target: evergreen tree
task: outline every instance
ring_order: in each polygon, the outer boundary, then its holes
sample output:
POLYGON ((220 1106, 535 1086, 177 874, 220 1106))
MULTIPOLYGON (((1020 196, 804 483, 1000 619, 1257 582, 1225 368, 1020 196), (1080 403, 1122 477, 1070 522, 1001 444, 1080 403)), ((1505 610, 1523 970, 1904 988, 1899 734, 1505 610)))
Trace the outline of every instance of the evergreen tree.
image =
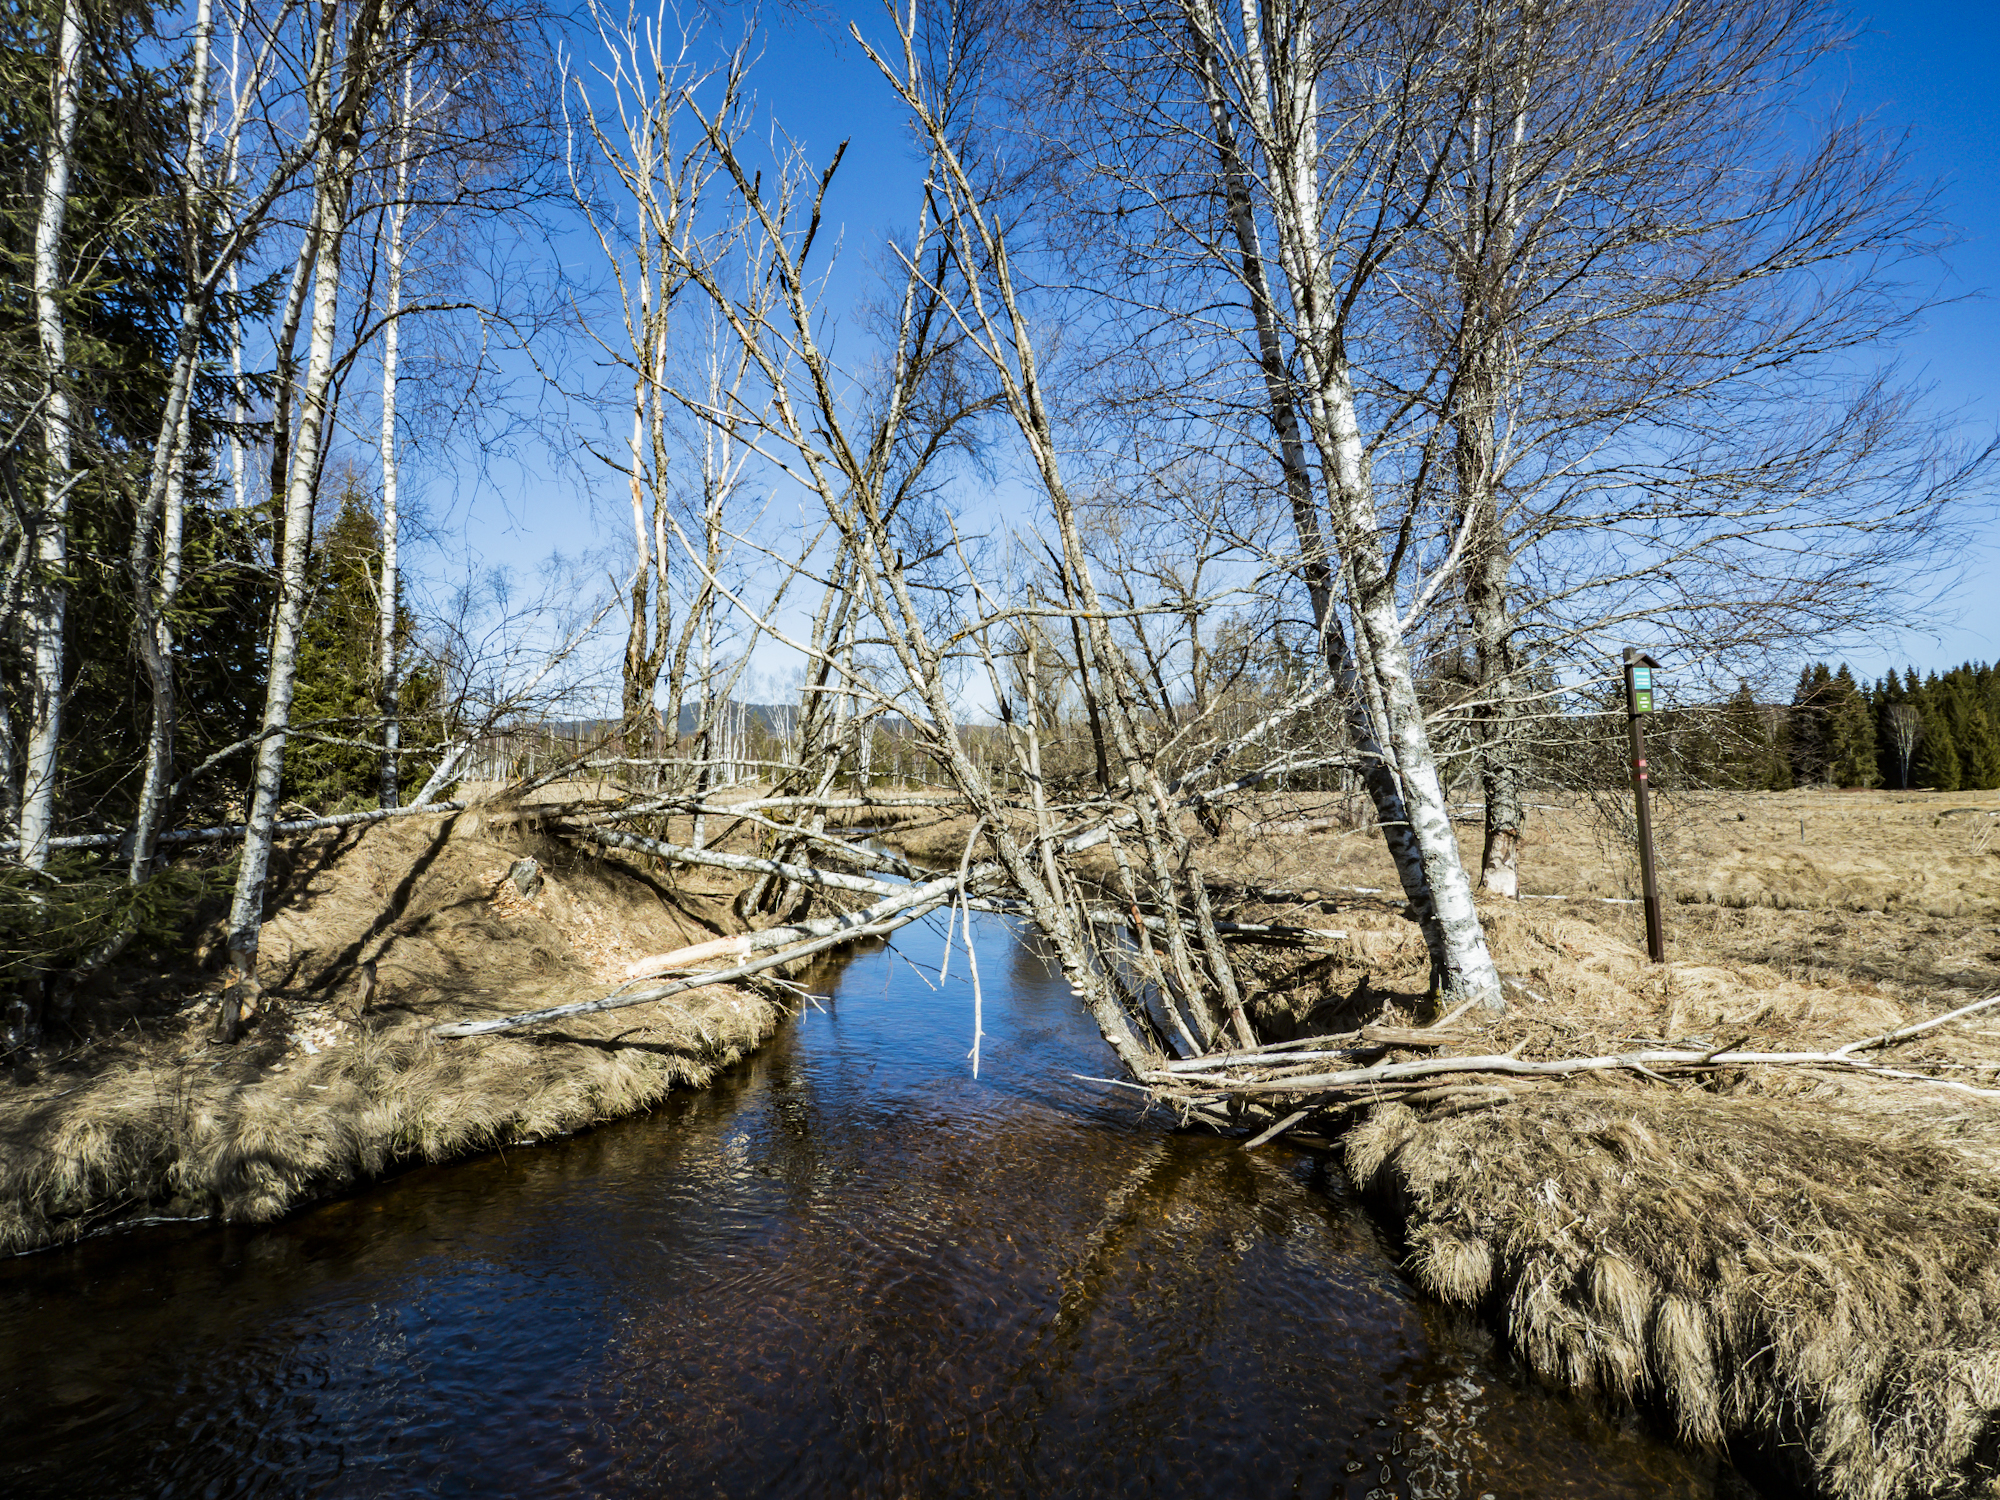
POLYGON ((1825 736, 1828 780, 1840 787, 1870 787, 1879 783, 1874 716, 1847 666, 1843 663, 1829 684, 1825 736))
MULTIPOLYGON (((314 597, 301 640, 293 722, 299 727, 286 762, 287 797, 322 813, 362 809, 377 804, 380 765, 378 619, 375 591, 380 564, 381 530, 372 499, 351 473, 344 478, 335 515, 317 541, 311 565, 314 597)), ((439 679, 436 670, 420 665, 408 670, 402 697, 406 726, 403 745, 410 754, 437 743, 436 727, 426 723, 437 703, 439 679)), ((400 628, 406 640, 412 624, 407 610, 399 608, 400 628)))
POLYGON ((1959 762, 1958 789, 1981 790, 2000 788, 2000 743, 1979 691, 1975 676, 1969 668, 1962 667, 1946 675, 1944 715, 1949 725, 1959 762))
POLYGON ((1788 790, 1792 785, 1790 765, 1778 742, 1770 712, 1758 704, 1748 683, 1744 681, 1726 703, 1723 714, 1723 732, 1726 760, 1717 777, 1724 784, 1736 790, 1788 790))
POLYGON ((1785 722, 1784 743, 1793 784, 1810 785, 1825 782, 1828 774, 1828 711, 1833 692, 1832 676, 1823 662, 1803 669, 1785 722))
POLYGON ((1913 781, 1917 786, 1946 791, 1959 789, 1961 773, 1960 761, 1951 727, 1941 705, 1944 692, 1934 676, 1919 692, 1915 699, 1919 714, 1919 742, 1913 765, 1913 781))

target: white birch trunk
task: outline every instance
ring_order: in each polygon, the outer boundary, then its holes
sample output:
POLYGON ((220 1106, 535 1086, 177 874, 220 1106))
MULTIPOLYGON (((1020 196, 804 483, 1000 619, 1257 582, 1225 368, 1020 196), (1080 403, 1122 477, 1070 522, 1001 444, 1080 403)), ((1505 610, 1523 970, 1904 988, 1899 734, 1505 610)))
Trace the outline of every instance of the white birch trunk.
POLYGON ((1288 282, 1306 391, 1308 423, 1318 450, 1334 540, 1344 566, 1363 665, 1380 704, 1378 719, 1400 780, 1408 822, 1419 851, 1442 950, 1439 986, 1448 1003, 1477 1000, 1489 1011, 1504 1008, 1500 985, 1448 814, 1445 794, 1426 730, 1398 610, 1395 588, 1379 550, 1380 523, 1341 335, 1342 312, 1321 235, 1319 111, 1313 70, 1316 58, 1308 23, 1295 19, 1273 66, 1263 47, 1257 0, 1242 0, 1246 102, 1265 153, 1282 266, 1288 282))
MULTIPOLYGON (((149 679, 151 715, 142 782, 129 859, 128 878, 136 885, 150 873, 167 810, 177 729, 176 643, 171 622, 182 574, 186 468, 191 437, 194 377, 211 297, 190 275, 190 289, 181 307, 177 357, 145 497, 134 530, 130 559, 140 655, 149 679), (157 584, 152 576, 155 527, 160 529, 157 584)), ((193 37, 182 188, 183 245, 189 272, 198 264, 207 216, 204 206, 209 73, 214 26, 212 0, 199 0, 193 37)))
POLYGON ((183 392, 172 438, 158 516, 148 507, 135 531, 133 562, 134 599, 138 606, 138 640, 151 691, 151 715, 141 792, 132 832, 128 877, 136 886, 151 872, 168 809, 178 717, 177 686, 173 675, 178 650, 170 618, 181 584, 185 503, 185 478, 193 405, 183 392), (161 529, 158 584, 151 583, 150 536, 156 520, 161 529))
POLYGON ((395 193, 389 212, 381 406, 380 453, 383 492, 382 545, 379 586, 379 709, 382 719, 383 750, 380 771, 380 807, 396 808, 400 794, 400 683, 398 627, 399 573, 399 471, 397 447, 397 385, 399 365, 399 326, 404 250, 404 229, 409 206, 408 124, 412 106, 413 68, 407 57, 403 63, 400 92, 389 146, 395 160, 395 193))
POLYGON ((23 862, 35 869, 46 865, 54 820, 62 714, 67 601, 68 525, 72 451, 71 412, 68 389, 66 328, 57 296, 63 284, 62 252, 84 43, 81 0, 64 0, 52 89, 52 119, 44 157, 43 188, 35 237, 33 283, 37 329, 45 378, 43 426, 46 468, 44 495, 35 541, 36 593, 27 622, 33 664, 20 826, 23 862))
MULTIPOLYGON (((273 623, 262 739, 253 773, 243 852, 229 921, 228 942, 232 962, 243 981, 254 978, 273 830, 280 802, 290 711, 296 683, 297 654, 307 601, 307 565, 312 539, 313 510, 330 412, 339 303, 341 244, 358 156, 358 136, 352 127, 372 81, 383 36, 383 7, 370 4, 352 20, 340 101, 349 129, 331 128, 316 159, 312 239, 316 252, 306 378, 300 395, 298 431, 289 455, 282 550, 279 560, 279 600, 273 623)), ((334 120, 330 67, 320 70, 311 85, 314 123, 334 120)), ((332 6, 322 10, 322 26, 332 21, 332 6)))
POLYGON ((1326 664, 1348 699, 1347 723, 1362 766, 1362 778, 1407 899, 1424 935, 1435 970, 1443 966, 1443 939, 1435 915, 1421 851, 1412 829, 1398 776, 1383 747, 1338 614, 1335 573, 1322 528, 1315 485, 1302 435, 1250 191, 1250 174, 1239 150, 1215 56, 1216 19, 1204 3, 1190 6, 1190 23, 1203 72, 1204 91, 1225 191, 1225 204, 1237 243, 1241 280, 1250 299, 1262 373, 1300 551, 1299 569, 1326 664))

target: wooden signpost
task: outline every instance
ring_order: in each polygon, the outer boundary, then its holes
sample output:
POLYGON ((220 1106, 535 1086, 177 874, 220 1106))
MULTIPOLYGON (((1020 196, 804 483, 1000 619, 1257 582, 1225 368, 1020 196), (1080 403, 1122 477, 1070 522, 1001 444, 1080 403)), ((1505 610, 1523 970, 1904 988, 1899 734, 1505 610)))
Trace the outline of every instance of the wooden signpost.
POLYGON ((1642 720, 1654 710, 1653 672, 1661 665, 1649 655, 1629 647, 1624 650, 1624 669, 1633 781, 1635 797, 1648 954, 1653 962, 1664 962, 1663 918, 1659 896, 1649 797, 1649 775, 1642 720))

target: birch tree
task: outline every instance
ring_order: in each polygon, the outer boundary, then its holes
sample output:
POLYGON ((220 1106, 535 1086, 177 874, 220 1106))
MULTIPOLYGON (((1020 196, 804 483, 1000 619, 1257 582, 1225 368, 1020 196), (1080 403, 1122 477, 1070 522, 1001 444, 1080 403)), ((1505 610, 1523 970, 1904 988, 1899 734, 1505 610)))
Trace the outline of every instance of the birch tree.
MULTIPOLYGON (((713 151, 700 133, 683 130, 683 97, 711 75, 692 61, 695 32, 673 26, 664 7, 650 18, 618 20, 595 4, 590 9, 603 59, 586 70, 566 69, 563 107, 569 119, 571 187, 616 287, 624 339, 606 352, 627 373, 630 420, 622 458, 603 457, 625 476, 637 568, 629 589, 622 709, 627 745, 662 722, 654 697, 675 643, 669 523, 673 502, 668 372, 675 301, 684 282, 701 199, 716 168, 713 151), (589 180, 596 167, 618 185, 615 197, 600 197, 589 180)), ((724 64, 721 115, 733 116, 740 64, 724 64)), ((701 627, 684 621, 682 640, 701 627)))
POLYGON ((229 921, 228 949, 239 980, 252 994, 273 828, 278 813, 301 626, 307 602, 306 571, 322 446, 327 437, 340 297, 341 244, 360 156, 359 131, 380 79, 380 65, 396 12, 390 0, 363 0, 349 20, 344 43, 337 48, 336 6, 329 2, 318 6, 316 68, 308 80, 309 117, 320 145, 314 162, 312 220, 314 263, 310 339, 296 437, 290 447, 278 573, 279 599, 272 630, 265 706, 252 780, 245 840, 229 921))
POLYGON ((379 617, 378 662, 382 744, 379 798, 382 808, 399 806, 401 721, 400 538, 400 477, 397 416, 405 239, 411 204, 409 129, 415 108, 414 59, 405 54, 391 104, 387 137, 393 184, 387 215, 379 447, 382 495, 382 542, 378 596, 379 617))
POLYGON ((1405 868, 1403 882, 1426 929, 1443 997, 1501 1008, 1500 986, 1448 815, 1444 787, 1419 700, 1397 578, 1402 545, 1383 546, 1408 530, 1392 503, 1386 515, 1373 476, 1376 442, 1362 431, 1366 410, 1349 352, 1363 343, 1360 319, 1371 284, 1437 187, 1437 161, 1425 147, 1452 122, 1452 99, 1434 69, 1438 37, 1428 16, 1372 13, 1330 15, 1289 1, 1243 7, 1230 29, 1211 0, 1186 0, 1183 13, 1198 50, 1211 115, 1229 110, 1254 147, 1276 244, 1271 249, 1283 284, 1302 426, 1317 459, 1322 506, 1299 542, 1307 558, 1323 550, 1343 581, 1357 648, 1358 677, 1383 758, 1394 774, 1422 878, 1405 868))
POLYGON ((73 486, 71 412, 66 325, 60 299, 65 282, 64 238, 85 40, 83 0, 63 0, 51 77, 51 121, 43 156, 43 181, 34 241, 33 296, 43 375, 41 414, 45 467, 40 503, 32 523, 36 580, 28 624, 32 680, 20 821, 22 861, 35 869, 46 864, 54 822, 62 722, 66 633, 69 501, 73 486))
POLYGON ((1900 281, 1938 235, 1931 199, 1892 144, 1840 114, 1801 128, 1795 112, 1816 68, 1845 38, 1830 7, 1788 4, 1709 6, 1634 0, 1549 0, 1533 5, 1463 5, 1447 41, 1463 102, 1445 190, 1434 196, 1402 283, 1414 358, 1437 362, 1432 445, 1455 498, 1440 514, 1462 543, 1463 621, 1475 668, 1468 702, 1485 796, 1484 884, 1511 896, 1538 706, 1525 680, 1598 675, 1609 637, 1668 645, 1682 671, 1735 664, 1799 637, 1856 628, 1937 548, 1941 503, 1977 484, 1985 455, 1956 447, 1889 370, 1869 371, 1922 305, 1900 281))
MULTIPOLYGON (((178 195, 178 230, 184 280, 167 391, 135 515, 128 561, 139 655, 148 679, 151 713, 140 792, 130 837, 129 874, 135 884, 150 872, 170 803, 178 719, 178 646, 173 623, 183 579, 183 543, 188 469, 196 462, 193 439, 198 370, 209 348, 212 319, 225 281, 233 285, 239 268, 262 239, 269 216, 289 193, 319 144, 315 135, 280 145, 265 162, 254 192, 237 194, 247 129, 271 102, 264 96, 286 59, 278 42, 294 7, 286 0, 243 66, 237 66, 248 10, 235 12, 219 174, 211 175, 208 139, 215 25, 213 0, 200 0, 195 13, 189 56, 178 195)), ((242 389, 240 325, 231 330, 234 394, 240 407, 242 389)), ((232 484, 241 489, 241 453, 233 451, 232 484)), ((231 436, 232 450, 241 443, 241 410, 231 436)), ((316 55, 306 61, 309 77, 320 61, 316 55)))

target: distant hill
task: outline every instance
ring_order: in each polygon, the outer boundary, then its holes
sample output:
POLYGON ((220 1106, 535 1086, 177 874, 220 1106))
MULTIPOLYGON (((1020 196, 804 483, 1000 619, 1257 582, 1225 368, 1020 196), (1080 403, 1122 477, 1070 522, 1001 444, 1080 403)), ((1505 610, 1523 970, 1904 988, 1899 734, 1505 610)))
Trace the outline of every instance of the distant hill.
MULTIPOLYGON (((778 733, 795 725, 799 712, 797 704, 772 705, 768 704, 746 704, 733 702, 728 706, 731 713, 744 713, 750 722, 768 732, 778 733)), ((700 712, 699 704, 682 704, 678 722, 678 734, 691 735, 698 727, 700 712)))

